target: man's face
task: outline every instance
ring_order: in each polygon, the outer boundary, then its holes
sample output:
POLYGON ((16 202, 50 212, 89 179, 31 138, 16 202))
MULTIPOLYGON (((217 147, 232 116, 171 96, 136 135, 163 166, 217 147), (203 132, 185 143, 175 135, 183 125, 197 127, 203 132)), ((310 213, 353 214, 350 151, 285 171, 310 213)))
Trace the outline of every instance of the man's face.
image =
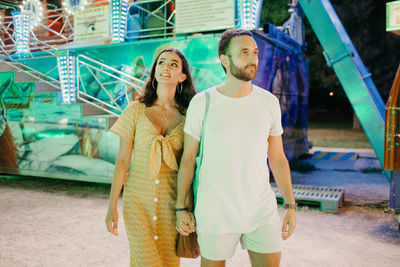
POLYGON ((252 80, 256 77, 257 73, 258 65, 258 48, 256 43, 252 37, 245 35, 235 37, 231 40, 228 54, 229 66, 229 70, 232 75, 238 79, 244 81, 248 81, 252 80))

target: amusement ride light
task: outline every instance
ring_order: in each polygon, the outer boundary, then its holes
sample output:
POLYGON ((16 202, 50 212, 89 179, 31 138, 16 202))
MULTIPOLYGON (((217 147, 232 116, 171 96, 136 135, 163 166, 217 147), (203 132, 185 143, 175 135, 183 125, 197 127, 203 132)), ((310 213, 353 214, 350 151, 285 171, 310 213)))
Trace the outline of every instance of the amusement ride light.
POLYGON ((22 13, 27 12, 29 12, 31 15, 31 20, 30 27, 33 28, 35 27, 41 22, 43 14, 43 8, 41 3, 40 0, 24 0, 20 6, 21 11, 22 13))
POLYGON ((119 35, 118 31, 119 25, 119 13, 120 1, 118 0, 113 0, 112 3, 112 41, 115 42, 119 41, 119 35))
POLYGON ((127 25, 127 11, 128 1, 126 0, 113 0, 112 3, 112 41, 115 42, 123 42, 125 38, 125 33, 127 25))
POLYGON ((122 0, 121 5, 121 9, 120 26, 120 34, 119 38, 121 42, 123 42, 125 38, 125 34, 127 23, 127 9, 128 1, 126 0, 122 0))
POLYGON ((239 9, 238 11, 241 23, 241 28, 248 30, 252 30, 256 28, 257 9, 259 9, 259 1, 257 0, 240 0, 240 4, 239 9))
POLYGON ((60 84, 61 84, 61 88, 63 103, 67 104, 76 103, 76 95, 75 72, 75 57, 68 52, 64 54, 57 57, 57 63, 58 67, 60 84))
POLYGON ((15 24, 14 36, 16 44, 16 47, 17 53, 25 57, 29 52, 29 39, 30 33, 31 17, 32 13, 28 11, 22 10, 23 11, 18 11, 18 13, 14 15, 13 14, 14 26, 15 24))
POLYGON ((88 1, 86 0, 63 0, 62 4, 65 9, 66 10, 68 14, 75 14, 73 13, 77 10, 84 10, 87 5, 88 5, 88 1))

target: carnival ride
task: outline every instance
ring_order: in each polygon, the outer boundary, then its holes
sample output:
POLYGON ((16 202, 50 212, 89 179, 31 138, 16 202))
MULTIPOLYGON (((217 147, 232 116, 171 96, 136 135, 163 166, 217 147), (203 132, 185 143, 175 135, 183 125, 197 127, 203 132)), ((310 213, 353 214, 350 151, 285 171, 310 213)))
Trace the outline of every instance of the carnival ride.
MULTIPOLYGON (((48 9, 35 0, 23 0, 20 7, 1 19, 0 32, 0 90, 2 109, 7 109, 8 122, 18 151, 18 173, 25 175, 110 183, 118 147, 118 139, 108 130, 124 108, 142 88, 155 53, 164 47, 171 46, 182 50, 189 60, 196 88, 200 91, 222 82, 225 75, 218 60, 217 44, 222 31, 227 28, 245 28, 252 31, 260 49, 259 75, 254 83, 273 92, 280 98, 283 124, 285 129, 284 142, 286 153, 290 159, 307 152, 308 142, 306 137, 308 96, 308 61, 303 58, 300 44, 272 25, 265 25, 265 31, 257 31, 262 1, 246 0, 227 0, 220 4, 205 0, 212 9, 203 11, 202 16, 213 14, 217 18, 223 14, 224 25, 217 22, 204 26, 201 17, 197 26, 192 22, 189 29, 188 18, 181 15, 188 12, 188 5, 200 5, 204 9, 204 2, 182 0, 174 1, 146 0, 130 2, 124 0, 100 1, 65 1, 63 7, 48 9)), ((10 173, 12 168, 1 165, 1 172, 10 173)), ((190 21, 194 20, 195 15, 191 14, 190 21)))
MULTIPOLYGON (((110 182, 117 149, 117 140, 108 130, 135 93, 140 92, 155 52, 163 47, 172 46, 183 51, 189 59, 196 87, 200 91, 223 81, 224 73, 218 61, 217 44, 222 30, 235 27, 252 30, 260 50, 259 73, 254 83, 274 93, 280 99, 285 133, 283 137, 285 150, 289 159, 308 152, 307 130, 308 84, 308 61, 303 58, 304 33, 302 19, 304 12, 323 47, 327 64, 333 68, 341 83, 379 160, 383 165, 384 143, 384 104, 368 72, 329 1, 325 0, 305 0, 293 1, 290 20, 281 27, 263 23, 260 31, 259 19, 262 1, 252 0, 233 0, 219 1, 220 6, 212 1, 166 0, 143 0, 130 3, 126 0, 65 1, 63 7, 50 9, 40 6, 38 0, 24 0, 21 8, 13 11, 11 15, 2 17, 0 28, 0 92, 3 108, 7 108, 8 120, 19 152, 18 165, 20 174, 100 182, 110 182), (227 18, 219 18, 210 24, 210 14, 216 15, 229 11, 227 18), (195 21, 197 12, 203 17, 203 25, 195 21), (198 5, 189 10, 188 5, 198 5)), ((3 167, 1 172, 7 172, 7 167, 3 167)))

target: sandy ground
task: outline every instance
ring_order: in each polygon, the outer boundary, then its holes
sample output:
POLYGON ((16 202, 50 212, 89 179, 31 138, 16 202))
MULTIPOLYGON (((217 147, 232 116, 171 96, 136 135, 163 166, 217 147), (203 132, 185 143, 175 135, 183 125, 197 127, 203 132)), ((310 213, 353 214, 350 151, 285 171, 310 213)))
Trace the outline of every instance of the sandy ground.
MULTIPOLYGON (((120 236, 114 237, 105 230, 104 219, 108 200, 103 196, 72 197, 59 193, 47 193, 34 190, 18 189, 7 187, 0 187, 0 266, 108 266, 129 266, 129 249, 123 222, 120 221, 120 236)), ((304 208, 297 213, 297 228, 294 236, 284 243, 281 266, 400 266, 400 235, 397 229, 398 224, 393 214, 380 209, 352 206, 343 206, 338 214, 328 214, 315 210, 304 208)), ((227 262, 227 266, 250 266, 246 251, 241 250, 239 246, 234 257, 227 262)), ((199 260, 183 259, 181 266, 199 266, 199 260)), ((281 217, 284 210, 279 209, 281 217)))

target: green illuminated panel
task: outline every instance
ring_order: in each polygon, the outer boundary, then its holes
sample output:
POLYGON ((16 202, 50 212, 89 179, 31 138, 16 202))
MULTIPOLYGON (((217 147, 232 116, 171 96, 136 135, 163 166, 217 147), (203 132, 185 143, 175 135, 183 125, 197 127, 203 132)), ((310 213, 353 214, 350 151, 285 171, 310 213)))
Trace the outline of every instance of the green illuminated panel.
POLYGON ((387 3, 386 4, 386 31, 395 31, 400 30, 400 1, 395 1, 387 3))

